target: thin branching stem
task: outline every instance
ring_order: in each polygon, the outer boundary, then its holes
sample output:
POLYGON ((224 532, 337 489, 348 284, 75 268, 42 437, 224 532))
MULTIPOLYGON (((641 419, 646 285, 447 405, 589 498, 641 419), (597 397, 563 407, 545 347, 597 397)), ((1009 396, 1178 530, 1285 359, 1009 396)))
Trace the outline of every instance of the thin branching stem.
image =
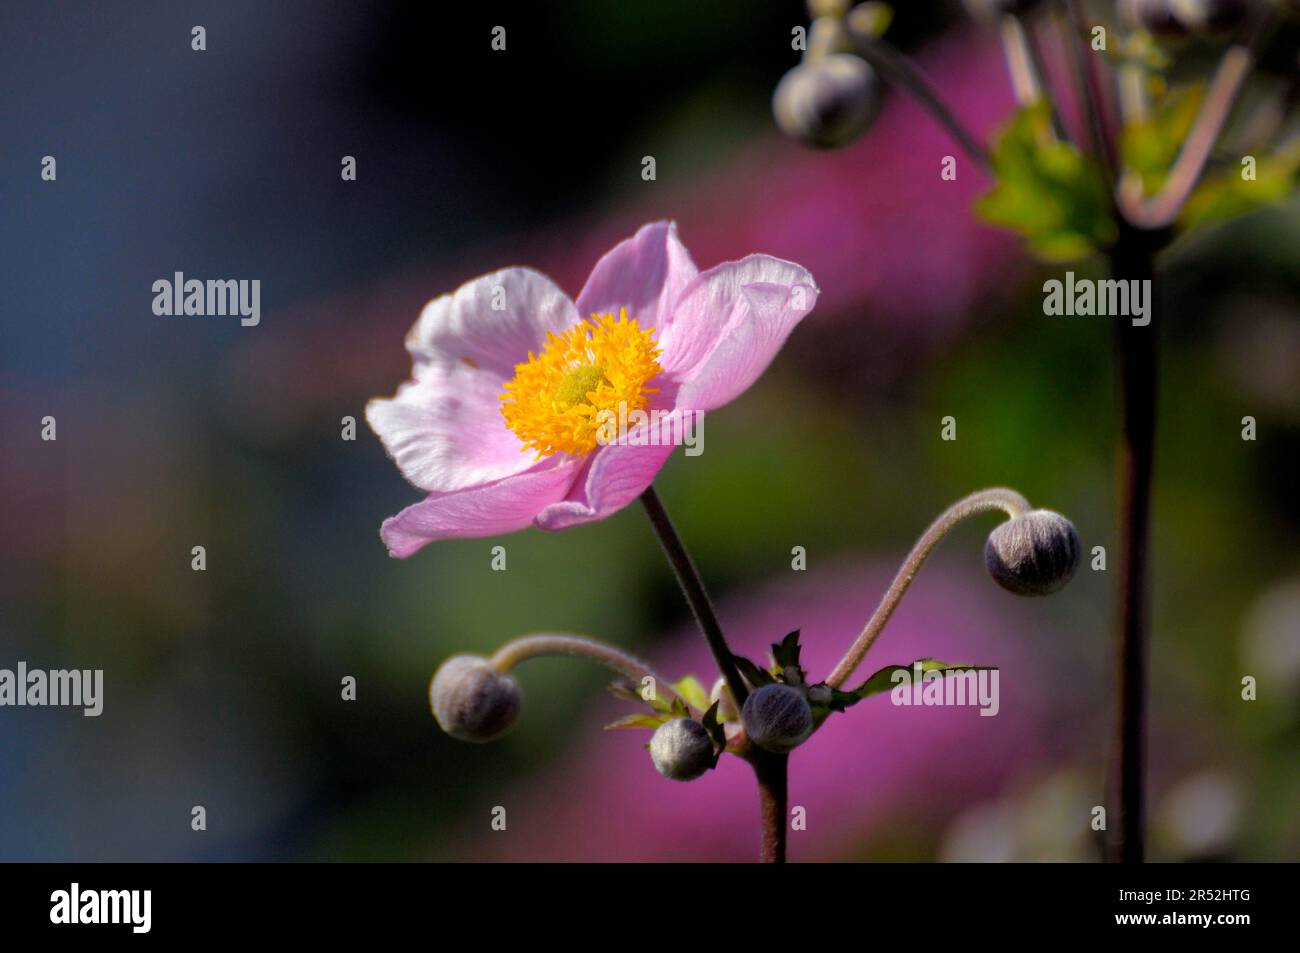
POLYGON ((742 706, 748 695, 748 689, 737 667, 702 579, 655 489, 652 485, 644 491, 640 498, 651 524, 709 647, 715 662, 738 706, 742 706))
POLYGON ((502 646, 489 660, 492 666, 503 673, 508 672, 525 660, 542 657, 571 657, 587 659, 603 666, 637 683, 648 676, 654 679, 655 693, 670 702, 678 696, 672 691, 670 682, 659 676, 642 660, 612 645, 582 636, 563 633, 536 633, 514 639, 502 646))
POLYGON ((1006 488, 991 488, 976 492, 956 502, 937 517, 916 543, 895 576, 880 603, 848 651, 826 679, 828 685, 838 688, 851 676, 883 629, 923 564, 939 543, 955 526, 970 517, 1000 509, 1013 519, 1031 510, 1030 504, 1022 495, 1006 488))
POLYGON ((852 33, 856 52, 888 80, 904 88, 944 126, 963 149, 988 172, 993 169, 987 152, 977 139, 955 116, 917 65, 907 56, 883 40, 860 33, 852 33))

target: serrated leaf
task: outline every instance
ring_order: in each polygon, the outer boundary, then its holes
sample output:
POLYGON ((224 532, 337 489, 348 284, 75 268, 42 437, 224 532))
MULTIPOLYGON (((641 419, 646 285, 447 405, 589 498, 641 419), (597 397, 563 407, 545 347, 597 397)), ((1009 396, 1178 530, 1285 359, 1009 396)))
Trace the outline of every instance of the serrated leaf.
POLYGON ((941 671, 945 675, 966 671, 996 670, 997 666, 989 666, 960 663, 948 663, 932 658, 924 658, 907 665, 890 665, 876 672, 851 693, 859 699, 889 691, 901 683, 895 681, 895 672, 907 672, 910 679, 919 664, 922 675, 932 671, 941 671))
POLYGON ((702 724, 709 736, 715 748, 714 767, 726 747, 727 740, 724 728, 718 719, 719 702, 714 702, 705 713, 702 719, 702 724))
POLYGON ((799 668, 800 659, 799 630, 794 630, 787 635, 780 644, 772 644, 772 653, 775 664, 781 671, 790 668, 799 668))
POLYGON ((709 707, 710 701, 708 691, 694 675, 687 675, 671 686, 674 692, 692 707, 700 711, 704 711, 709 707))
POLYGON ((827 707, 834 711, 843 711, 857 702, 865 697, 854 692, 846 692, 836 689, 832 689, 831 699, 827 707))
POLYGON ((975 209, 986 220, 1024 235, 1036 255, 1056 262, 1078 259, 1112 243, 1117 231, 1110 212, 1111 205, 1104 178, 1098 165, 1071 144, 1052 138, 1050 106, 1045 101, 1022 107, 1000 131, 991 158, 997 180, 992 190, 976 200, 975 209))
POLYGON ((1255 179, 1249 180, 1242 178, 1242 167, 1239 163, 1206 175, 1189 197, 1180 215, 1180 224, 1185 227, 1237 217, 1269 204, 1280 202, 1300 188, 1300 139, 1275 154, 1257 157, 1255 167, 1255 179))
POLYGON ((775 683, 775 678, 768 672, 762 669, 754 663, 743 656, 733 655, 733 660, 745 681, 753 688, 775 683))
POLYGON ((636 713, 622 717, 604 726, 606 730, 613 730, 633 728, 641 728, 656 729, 670 719, 667 715, 657 714, 636 713))

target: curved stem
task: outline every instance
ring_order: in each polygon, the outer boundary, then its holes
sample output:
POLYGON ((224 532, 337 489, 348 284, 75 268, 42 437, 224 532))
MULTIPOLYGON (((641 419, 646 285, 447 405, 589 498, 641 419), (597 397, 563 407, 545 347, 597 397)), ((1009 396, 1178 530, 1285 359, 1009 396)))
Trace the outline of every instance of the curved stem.
POLYGON ((684 594, 711 651, 719 670, 731 691, 737 707, 742 706, 749 694, 724 637, 714 609, 700 576, 653 486, 645 490, 640 499, 684 594))
POLYGON ((504 644, 489 660, 490 664, 504 674, 522 662, 532 658, 561 656, 586 658, 636 682, 647 676, 654 679, 656 694, 664 696, 671 702, 677 695, 668 687, 671 683, 659 676, 643 661, 611 645, 584 637, 566 634, 541 633, 519 637, 504 644))
POLYGON ((1266 32, 1266 21, 1261 21, 1249 45, 1233 45, 1225 51, 1193 125, 1159 193, 1150 199, 1144 199, 1142 177, 1127 171, 1121 178, 1116 197, 1117 204, 1125 219, 1137 229, 1158 230, 1173 224, 1200 178, 1206 163, 1256 59, 1256 50, 1266 32))
POLYGON ((962 148, 986 170, 992 170, 990 158, 975 136, 966 129, 949 109, 916 64, 911 59, 882 40, 859 33, 852 33, 856 52, 886 78, 905 89, 947 129, 962 148))
POLYGON ((935 519, 919 539, 898 571, 877 608, 848 651, 825 681, 836 689, 843 684, 860 663, 886 624, 926 559, 950 530, 967 518, 999 509, 1014 519, 1030 510, 1031 506, 1023 496, 1008 488, 991 488, 976 492, 956 502, 935 519))
POLYGON ((1051 130, 1048 138, 1063 139, 1067 137, 1053 98, 1047 90, 1046 75, 1041 55, 1030 27, 1018 16, 1008 14, 1003 16, 1000 29, 1004 55, 1013 92, 1018 105, 1022 107, 1030 106, 1045 100, 1050 106, 1051 130))

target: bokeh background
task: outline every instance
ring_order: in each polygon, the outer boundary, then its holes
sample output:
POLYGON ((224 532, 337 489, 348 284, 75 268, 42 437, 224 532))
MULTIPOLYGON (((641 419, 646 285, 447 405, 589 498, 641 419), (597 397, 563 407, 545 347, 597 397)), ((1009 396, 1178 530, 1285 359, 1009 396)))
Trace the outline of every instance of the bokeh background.
MULTIPOLYGON (((789 31, 806 21, 801 2, 577 0, 558 4, 6 3, 0 8, 0 203, 0 666, 104 668, 105 711, 0 708, 0 860, 751 859, 757 844, 757 804, 747 767, 734 760, 689 786, 656 775, 636 733, 600 730, 628 708, 605 692, 606 676, 579 663, 536 661, 520 671, 527 704, 517 731, 493 746, 459 745, 438 733, 427 708, 426 683, 441 658, 544 628, 589 633, 629 647, 669 674, 709 676, 707 656, 639 509, 575 530, 436 544, 405 563, 389 560, 376 534, 381 519, 417 499, 363 422, 364 401, 393 391, 409 369, 401 339, 426 300, 496 266, 531 263, 576 293, 597 255, 645 221, 672 217, 701 267, 760 250, 804 263, 825 294, 758 387, 707 421, 704 455, 672 458, 658 483, 740 649, 753 656, 796 627, 817 676, 847 647, 918 532, 955 497, 999 483, 1072 516, 1086 545, 1113 548, 1115 399, 1107 321, 1042 315, 1043 268, 969 212, 988 180, 960 158, 957 182, 938 181, 939 157, 957 150, 910 101, 892 94, 873 133, 847 151, 817 155, 777 136, 769 115, 771 88, 794 61, 789 31), (153 316, 151 283, 174 273, 262 280, 262 322, 153 316), (506 545, 508 571, 490 571, 490 548, 506 545), (357 157, 358 181, 340 181, 341 156, 357 157), (206 26, 208 51, 190 51, 192 25, 206 26), (958 440, 939 440, 942 416, 958 418, 958 440), (57 156, 57 183, 38 177, 45 154, 57 156), (207 546, 207 572, 190 570, 192 546, 207 546), (208 831, 190 830, 191 806, 207 808, 208 831), (507 26, 507 52, 489 50, 495 24, 507 26), (43 416, 57 417, 57 442, 39 439, 43 416), (640 179, 642 156, 656 156, 657 181, 640 179), (495 805, 508 808, 507 831, 488 826, 495 805), (807 571, 791 570, 791 547, 806 547, 807 571), (359 419, 356 441, 340 439, 345 415, 359 419), (339 697, 346 675, 358 679, 357 701, 339 697)), ((1153 856, 1174 859, 1300 859, 1300 505, 1296 490, 1300 421, 1300 204, 1292 201, 1180 244, 1170 255, 1155 520, 1151 754, 1153 856), (1239 699, 1244 674, 1259 679, 1258 701, 1239 699), (1258 418, 1258 441, 1241 441, 1242 415, 1258 418)), ((791 803, 807 807, 809 830, 791 835, 793 859, 1097 859, 1088 808, 1102 802, 1111 725, 1111 573, 1084 569, 1061 596, 1020 602, 988 581, 979 556, 990 521, 957 531, 920 577, 867 667, 931 655, 1002 665, 1002 712, 897 709, 878 698, 837 719, 792 758, 791 803)), ((916 54, 965 120, 985 136, 1012 107, 997 38, 970 27, 954 3, 901 3, 891 38, 916 54)))

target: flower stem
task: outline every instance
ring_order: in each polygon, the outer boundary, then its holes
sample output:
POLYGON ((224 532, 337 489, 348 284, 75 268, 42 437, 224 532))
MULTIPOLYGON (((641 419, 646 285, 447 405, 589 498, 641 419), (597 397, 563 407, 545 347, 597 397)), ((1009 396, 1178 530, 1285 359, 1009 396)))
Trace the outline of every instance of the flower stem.
POLYGON ((1051 130, 1048 138, 1059 140, 1067 138, 1055 101, 1047 90, 1047 79, 1040 50, 1030 27, 1018 16, 1008 14, 1003 16, 1000 28, 1005 60, 1014 95, 1019 106, 1030 106, 1045 100, 1050 106, 1051 130))
MULTIPOLYGON (((641 494, 641 501, 658 538, 738 709, 743 705, 749 693, 737 667, 701 578, 653 486, 641 494)), ((753 767, 759 790, 761 813, 760 861, 783 864, 786 852, 786 832, 785 821, 787 797, 788 756, 771 754, 750 744, 743 756, 753 767)))
POLYGON ((700 576, 653 486, 644 491, 640 498, 654 530, 709 647, 719 670, 732 694, 737 706, 742 706, 749 694, 724 637, 714 609, 700 576))
POLYGON ((520 637, 504 644, 490 659, 490 664, 500 672, 506 673, 522 662, 532 658, 561 656, 586 658, 636 682, 647 676, 654 680, 656 694, 671 702, 677 696, 670 688, 671 683, 657 675, 646 663, 614 646, 584 637, 568 634, 540 633, 520 637))
POLYGON ((1102 165, 1108 183, 1114 183, 1118 151, 1117 137, 1110 116, 1107 99, 1101 84, 1091 50, 1084 38, 1090 32, 1087 16, 1081 0, 1067 0, 1065 11, 1057 14, 1063 33, 1063 44, 1070 56, 1075 79, 1077 103, 1087 113, 1091 150, 1102 165))
POLYGON ((748 759, 753 767, 758 784, 762 825, 760 847, 760 861, 766 863, 785 863, 786 857, 788 787, 788 754, 776 754, 756 749, 748 759))
POLYGON ((887 79, 905 89, 943 125, 963 149, 986 170, 992 170, 990 158, 975 136, 960 123, 916 64, 907 56, 882 40, 856 31, 852 35, 856 52, 887 79))
POLYGON ((826 679, 828 685, 838 688, 843 684, 861 662, 883 629, 924 562, 950 530, 969 517, 1000 509, 1013 519, 1031 509, 1029 502, 1021 495, 1007 488, 992 488, 976 492, 954 503, 934 520, 917 542, 898 571, 878 606, 848 651, 826 679))
MULTIPOLYGON (((1148 557, 1156 417, 1159 313, 1155 282, 1152 283, 1150 323, 1140 327, 1122 319, 1115 326, 1122 422, 1118 454, 1120 558, 1115 639, 1119 681, 1116 762, 1118 810, 1113 813, 1111 860, 1140 863, 1144 856, 1145 677, 1149 620, 1148 557)), ((1119 239, 1110 252, 1112 277, 1119 280, 1151 280, 1154 273, 1154 256, 1168 239, 1167 233, 1145 231, 1122 225, 1119 239)))
POLYGON ((1174 223, 1200 179, 1205 166, 1244 85, 1272 31, 1274 17, 1271 7, 1258 11, 1246 42, 1230 46, 1224 53, 1188 135, 1159 192, 1150 199, 1144 198, 1142 177, 1129 172, 1122 176, 1116 195, 1116 202, 1124 218, 1135 228, 1154 231, 1166 228, 1174 223))

